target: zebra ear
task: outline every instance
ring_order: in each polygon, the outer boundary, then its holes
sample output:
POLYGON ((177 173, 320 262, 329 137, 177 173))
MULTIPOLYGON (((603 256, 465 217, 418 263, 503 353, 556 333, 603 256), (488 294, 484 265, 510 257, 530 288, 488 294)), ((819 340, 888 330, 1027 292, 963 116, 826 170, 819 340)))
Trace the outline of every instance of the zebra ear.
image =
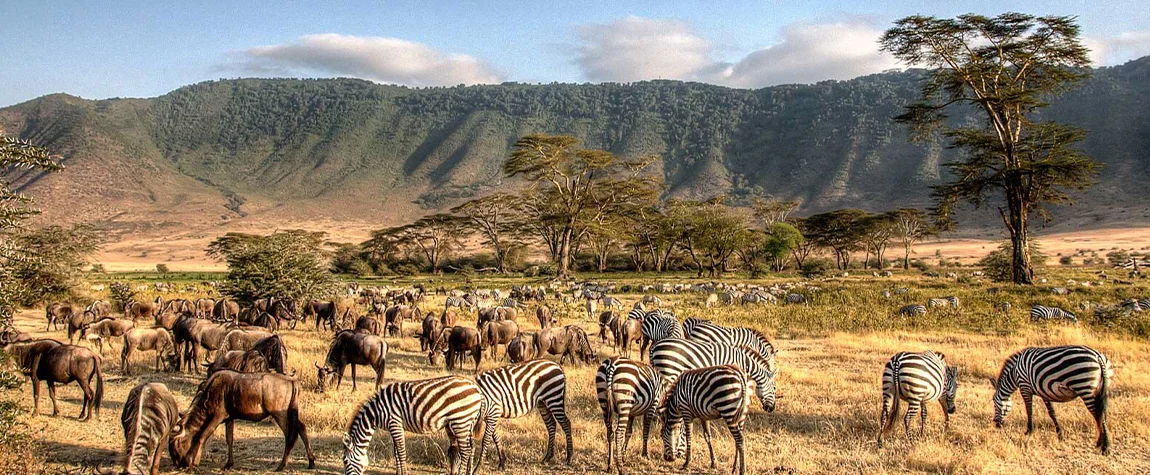
POLYGON ((997 388, 997 382, 996 378, 988 378, 990 383, 993 388, 997 388))
POLYGON ((936 355, 941 359, 945 361, 946 357, 946 356, 944 353, 940 352, 936 352, 936 355))

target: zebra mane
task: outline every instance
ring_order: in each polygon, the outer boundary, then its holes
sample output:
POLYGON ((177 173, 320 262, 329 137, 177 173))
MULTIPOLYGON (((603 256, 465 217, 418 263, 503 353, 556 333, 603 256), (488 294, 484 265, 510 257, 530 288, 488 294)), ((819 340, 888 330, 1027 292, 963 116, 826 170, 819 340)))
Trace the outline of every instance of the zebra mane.
POLYGON ((762 370, 772 378, 776 375, 770 371, 770 365, 768 360, 756 350, 745 345, 736 346, 741 352, 745 354, 754 362, 762 368, 762 370))
POLYGON ((756 329, 745 327, 737 327, 749 332, 771 348, 775 349, 769 338, 762 333, 756 329))
MULTIPOLYGON (((1003 378, 1008 376, 1008 372, 1013 372, 1016 370, 1019 357, 1024 350, 1019 351, 1014 353, 1005 360, 995 380, 996 385, 995 389, 997 390, 1002 384, 1003 378)), ((1009 375, 1009 377, 1014 377, 1013 375, 1009 375)))

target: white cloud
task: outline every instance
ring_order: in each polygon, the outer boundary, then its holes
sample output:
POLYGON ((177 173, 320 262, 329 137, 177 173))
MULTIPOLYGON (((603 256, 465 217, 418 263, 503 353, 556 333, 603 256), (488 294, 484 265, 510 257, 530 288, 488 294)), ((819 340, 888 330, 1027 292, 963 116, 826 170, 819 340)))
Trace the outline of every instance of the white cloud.
POLYGON ((459 54, 447 54, 420 43, 395 38, 354 36, 335 34, 305 35, 288 44, 256 47, 243 51, 244 59, 238 67, 247 72, 266 75, 332 75, 356 77, 386 83, 402 84, 412 86, 447 86, 461 84, 497 83, 501 81, 500 75, 484 62, 471 56, 459 54))
POLYGON ((576 61, 586 78, 593 81, 629 82, 647 79, 693 79, 701 72, 713 66, 710 43, 694 31, 688 23, 676 20, 630 17, 605 24, 588 24, 575 27, 580 42, 576 61))
POLYGON ((1137 32, 1125 32, 1113 37, 1086 37, 1084 42, 1091 51, 1091 59, 1094 64, 1100 66, 1106 66, 1118 64, 1150 54, 1150 31, 1139 31, 1137 32))
POLYGON ((675 79, 699 81, 738 87, 755 88, 787 83, 807 83, 830 79, 845 79, 898 67, 893 57, 880 52, 877 40, 883 31, 861 20, 817 24, 813 23, 794 24, 782 29, 781 41, 774 45, 754 51, 732 63, 715 59, 715 47, 684 21, 630 17, 605 24, 580 25, 576 30, 579 41, 576 62, 587 80, 629 82, 650 79, 675 79))

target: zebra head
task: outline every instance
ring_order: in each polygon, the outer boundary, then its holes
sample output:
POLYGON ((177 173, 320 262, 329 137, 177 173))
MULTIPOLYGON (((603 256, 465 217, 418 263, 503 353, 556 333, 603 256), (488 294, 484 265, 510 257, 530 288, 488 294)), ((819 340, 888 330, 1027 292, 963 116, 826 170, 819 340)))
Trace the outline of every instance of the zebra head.
POLYGON ((995 390, 993 401, 995 409, 994 422, 996 428, 1002 428, 1005 419, 1012 407, 1012 402, 1011 397, 1017 388, 1015 374, 1017 362, 1020 354, 1016 353, 1006 360, 999 374, 998 378, 990 378, 991 385, 995 390))
POLYGON ((344 469, 343 473, 346 475, 362 475, 369 461, 366 444, 363 447, 351 440, 350 434, 344 434, 343 439, 344 451, 343 455, 344 469))
POLYGON ((770 371, 766 371, 767 377, 760 382, 756 382, 755 392, 759 398, 764 410, 769 413, 773 413, 776 407, 776 402, 777 398, 775 380, 775 373, 770 371))
POLYGON ((665 406, 660 414, 662 421, 661 437, 664 445, 663 457, 665 461, 671 462, 684 455, 685 451, 685 433, 682 427, 682 418, 678 416, 669 416, 665 406))
POLYGON ((948 414, 954 414, 956 411, 956 406, 955 404, 957 392, 957 380, 959 371, 957 367, 950 366, 946 370, 946 378, 942 401, 944 408, 948 414))

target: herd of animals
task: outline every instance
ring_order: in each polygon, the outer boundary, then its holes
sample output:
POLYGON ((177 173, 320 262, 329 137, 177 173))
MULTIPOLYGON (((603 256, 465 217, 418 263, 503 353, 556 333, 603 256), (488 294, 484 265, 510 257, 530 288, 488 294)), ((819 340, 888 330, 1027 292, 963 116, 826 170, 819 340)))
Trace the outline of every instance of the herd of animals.
MULTIPOLYGON (((354 303, 261 299, 243 307, 228 299, 177 299, 127 303, 120 318, 107 302, 97 301, 85 307, 61 303, 46 308, 48 330, 64 325, 68 342, 35 338, 9 327, 0 332, 0 343, 32 381, 34 414, 39 414, 40 382, 45 381, 56 417, 56 386, 76 381, 84 394, 79 419, 98 417, 104 390, 101 362, 105 344, 115 337, 121 341, 120 371, 128 375, 134 352, 155 352, 155 370, 206 373, 188 407, 182 410, 164 383, 147 382, 132 389, 122 410, 126 462, 121 473, 157 473, 165 443, 176 468, 198 467, 203 445, 221 423, 226 426, 227 468, 232 466, 234 422, 273 419, 285 436, 285 450, 276 471, 284 469, 296 440, 302 440, 311 469, 315 460, 298 402, 300 379, 286 368, 287 349, 277 331, 314 320, 316 332, 333 332, 324 364, 316 363, 318 389, 341 385, 345 369, 350 365, 354 392, 356 366, 372 367, 377 391, 353 416, 344 439, 344 473, 361 474, 367 466, 367 448, 375 431, 385 429, 393 440, 396 472, 408 473, 405 434, 444 431, 449 439, 449 473, 476 473, 490 443, 502 470, 506 463, 498 432, 499 421, 538 411, 548 431, 544 462, 554 459, 557 431, 564 431, 566 462, 572 461, 572 434, 567 412, 565 363, 592 364, 599 360, 584 329, 577 325, 560 325, 553 309, 577 304, 590 316, 597 314, 601 339, 613 341, 614 356, 601 361, 595 375, 595 388, 607 436, 607 469, 623 472, 634 419, 643 419, 643 455, 647 457, 650 428, 660 419, 664 459, 692 461, 691 421, 701 421, 712 468, 716 464, 707 420, 725 423, 736 445, 731 472, 745 474, 744 434, 753 394, 767 413, 776 410, 776 347, 760 332, 692 317, 681 320, 661 304, 660 291, 676 292, 681 289, 650 286, 627 313, 611 287, 580 283, 561 293, 553 288, 516 287, 510 290, 433 291, 446 296, 443 310, 423 312, 428 292, 421 286, 395 290, 349 287, 354 303), (389 338, 417 337, 432 366, 441 358, 449 372, 473 359, 475 377, 459 375, 385 383, 389 338), (494 360, 501 344, 509 364, 479 372, 486 350, 494 360), (533 306, 539 331, 520 331, 519 316, 533 306), (475 457, 472 435, 482 421, 484 432, 475 457), (460 325, 458 319, 476 317, 476 326, 460 325), (405 322, 419 323, 413 333, 404 332, 405 322), (639 345, 638 359, 632 359, 632 346, 639 345)), ((1097 423, 1096 449, 1109 453, 1106 412, 1112 368, 1104 354, 1084 346, 1025 348, 1008 357, 994 380, 994 423, 1001 428, 1015 392, 1021 392, 1027 415, 1027 434, 1033 430, 1032 406, 1035 396, 1042 400, 1061 437, 1052 403, 1082 399, 1097 423)), ((879 446, 905 403, 904 429, 910 438, 912 419, 919 416, 919 434, 924 433, 928 402, 939 401, 947 423, 954 412, 959 370, 941 352, 896 353, 883 369, 879 446)), ((805 295, 780 289, 710 287, 703 304, 784 302, 806 304, 805 295)), ((960 306, 953 296, 899 309, 898 316, 922 315, 928 308, 960 306)), ((1046 307, 1034 306, 1032 319, 1066 318, 1046 307)), ((1134 300, 1137 310, 1150 309, 1150 299, 1134 300)))

